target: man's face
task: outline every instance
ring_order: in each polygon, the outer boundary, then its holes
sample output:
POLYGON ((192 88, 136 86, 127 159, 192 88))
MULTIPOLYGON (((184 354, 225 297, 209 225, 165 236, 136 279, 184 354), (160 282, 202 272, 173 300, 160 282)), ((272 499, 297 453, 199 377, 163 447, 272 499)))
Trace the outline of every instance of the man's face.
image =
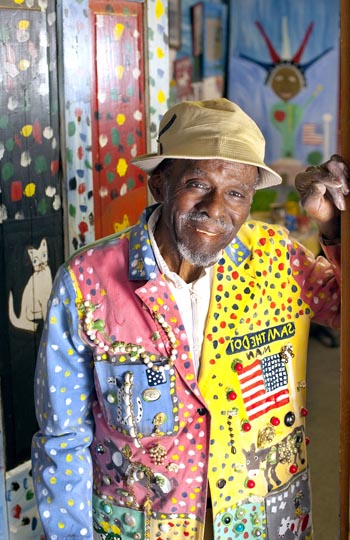
POLYGON ((163 202, 162 214, 157 229, 157 240, 160 244, 163 256, 184 260, 193 265, 201 267, 208 266, 216 262, 222 250, 230 243, 249 214, 251 203, 255 190, 257 175, 257 168, 253 166, 221 160, 173 160, 171 167, 160 173, 158 181, 158 202, 163 202))

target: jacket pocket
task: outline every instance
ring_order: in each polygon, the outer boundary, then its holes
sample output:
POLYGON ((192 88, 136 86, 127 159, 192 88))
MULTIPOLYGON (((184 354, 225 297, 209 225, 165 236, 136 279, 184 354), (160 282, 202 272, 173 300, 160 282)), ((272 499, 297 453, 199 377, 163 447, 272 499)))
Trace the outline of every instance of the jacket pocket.
POLYGON ((153 355, 153 366, 150 367, 126 354, 109 356, 104 354, 103 360, 95 361, 95 375, 97 396, 106 421, 110 427, 134 438, 139 436, 144 437, 154 435, 162 436, 172 434, 178 430, 177 399, 175 388, 175 378, 173 369, 167 369, 167 361, 164 357, 153 355))

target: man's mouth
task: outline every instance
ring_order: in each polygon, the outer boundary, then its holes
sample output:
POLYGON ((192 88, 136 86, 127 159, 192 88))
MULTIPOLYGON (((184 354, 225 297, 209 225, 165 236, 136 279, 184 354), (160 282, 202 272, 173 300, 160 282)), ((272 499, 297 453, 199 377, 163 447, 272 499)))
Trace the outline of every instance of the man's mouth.
POLYGON ((196 231, 202 234, 204 234, 210 237, 214 237, 219 235, 220 234, 222 233, 216 233, 208 231, 203 230, 198 228, 194 228, 196 231))
POLYGON ((234 228, 231 224, 227 223, 222 219, 218 220, 198 218, 194 215, 184 215, 184 225, 189 228, 196 233, 205 236, 209 238, 217 238, 226 236, 232 233, 234 228))

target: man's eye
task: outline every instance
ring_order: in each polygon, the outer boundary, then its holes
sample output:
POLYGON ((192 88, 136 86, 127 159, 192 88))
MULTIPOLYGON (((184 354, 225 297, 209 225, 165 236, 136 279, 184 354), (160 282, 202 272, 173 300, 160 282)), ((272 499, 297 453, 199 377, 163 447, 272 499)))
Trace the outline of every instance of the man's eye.
POLYGON ((200 181, 191 181, 186 184, 187 187, 190 188, 207 189, 207 188, 206 184, 200 181))
POLYGON ((243 194, 240 192, 233 190, 229 192, 230 197, 237 198, 244 198, 244 194, 243 194))

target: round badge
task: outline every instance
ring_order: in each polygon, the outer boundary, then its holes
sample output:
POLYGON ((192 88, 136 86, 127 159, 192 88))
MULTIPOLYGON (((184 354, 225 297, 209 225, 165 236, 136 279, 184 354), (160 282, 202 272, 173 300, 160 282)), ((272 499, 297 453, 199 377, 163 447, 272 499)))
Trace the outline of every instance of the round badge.
POLYGON ((147 402, 152 402, 156 401, 160 398, 161 394, 160 390, 152 388, 150 388, 143 391, 142 396, 143 400, 147 402))

